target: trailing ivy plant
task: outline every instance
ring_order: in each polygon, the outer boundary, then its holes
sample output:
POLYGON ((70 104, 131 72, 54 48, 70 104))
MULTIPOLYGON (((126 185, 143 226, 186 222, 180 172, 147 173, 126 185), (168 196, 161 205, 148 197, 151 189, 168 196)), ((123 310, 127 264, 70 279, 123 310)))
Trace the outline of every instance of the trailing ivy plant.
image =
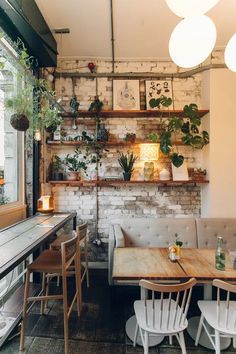
MULTIPOLYGON (((163 121, 161 116, 160 127, 160 132, 156 133, 154 132, 149 135, 149 138, 155 143, 160 142, 160 149, 163 154, 169 156, 174 166, 179 167, 183 164, 184 160, 184 156, 178 153, 177 146, 175 152, 173 145, 177 141, 177 137, 181 139, 181 142, 185 145, 190 146, 195 149, 201 149, 209 143, 209 136, 208 132, 204 130, 202 131, 200 130, 201 120, 198 113, 198 108, 196 104, 192 103, 188 105, 185 105, 183 109, 184 117, 172 117, 169 113, 169 117, 163 121)), ((172 99, 162 95, 159 99, 152 99, 148 102, 152 108, 156 107, 160 110, 161 106, 168 107, 172 104, 172 99)))

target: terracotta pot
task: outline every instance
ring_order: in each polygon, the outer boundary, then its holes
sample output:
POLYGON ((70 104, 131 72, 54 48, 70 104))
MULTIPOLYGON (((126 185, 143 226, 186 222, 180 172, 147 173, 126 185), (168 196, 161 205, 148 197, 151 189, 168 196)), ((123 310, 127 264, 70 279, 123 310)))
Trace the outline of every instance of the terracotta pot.
POLYGON ((74 180, 78 180, 77 179, 78 172, 74 172, 70 171, 72 172, 67 172, 67 180, 72 180, 70 181, 74 180))
POLYGON ((10 123, 13 128, 19 131, 27 131, 27 130, 29 127, 29 121, 26 115, 24 114, 14 114, 11 116, 10 123))

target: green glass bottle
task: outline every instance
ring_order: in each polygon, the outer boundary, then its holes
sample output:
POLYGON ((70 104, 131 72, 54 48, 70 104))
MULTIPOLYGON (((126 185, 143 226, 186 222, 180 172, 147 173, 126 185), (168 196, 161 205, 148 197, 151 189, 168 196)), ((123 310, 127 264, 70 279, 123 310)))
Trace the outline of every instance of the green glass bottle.
POLYGON ((218 237, 217 242, 217 246, 215 256, 215 265, 216 269, 223 271, 225 270, 225 253, 223 247, 223 237, 219 236, 218 237))

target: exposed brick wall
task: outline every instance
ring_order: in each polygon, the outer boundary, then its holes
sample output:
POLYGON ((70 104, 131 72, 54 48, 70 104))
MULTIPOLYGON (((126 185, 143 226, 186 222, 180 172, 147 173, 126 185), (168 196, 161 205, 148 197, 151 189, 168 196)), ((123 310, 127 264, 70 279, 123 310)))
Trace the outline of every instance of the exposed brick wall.
MULTIPOLYGON (((114 187, 98 187, 98 233, 104 243, 99 249, 90 242, 90 261, 106 261, 109 224, 111 219, 122 216, 163 217, 179 217, 200 216, 201 190, 200 186, 188 186, 158 187, 151 185, 141 185, 114 187)), ((79 219, 88 221, 91 232, 91 241, 95 238, 96 202, 96 187, 76 187, 54 186, 53 190, 56 209, 60 211, 76 211, 79 219)), ((144 139, 149 133, 158 129, 159 119, 132 118, 128 119, 114 118, 112 119, 104 119, 104 123, 109 130, 111 138, 123 138, 127 132, 135 132, 138 139, 144 139)), ((207 108, 201 106, 202 74, 198 74, 186 79, 173 79, 175 109, 180 109, 185 105, 193 102, 198 104, 199 108, 207 108)), ((170 72, 174 73, 178 70, 173 63, 139 62, 119 62, 115 64, 115 72, 149 72, 157 73, 170 72)), ((80 104, 80 109, 87 109, 93 100, 96 93, 96 79, 78 78, 74 80, 75 84, 74 91, 80 104)), ((123 175, 117 161, 117 147, 110 147, 108 152, 104 152, 99 171, 100 177, 123 175)), ((69 102, 73 94, 72 79, 68 78, 57 78, 55 85, 57 95, 62 98, 62 103, 67 111, 69 109, 69 102)), ((108 78, 98 78, 97 83, 97 92, 100 98, 104 103, 104 109, 112 109, 112 80, 108 78)), ((77 119, 78 127, 76 131, 71 128, 71 119, 66 119, 63 124, 67 134, 72 136, 79 135, 84 129, 90 135, 94 134, 95 126, 92 119, 77 119)), ((70 72, 88 72, 87 61, 62 59, 60 63, 60 70, 70 72)), ((202 156, 201 151, 194 151, 187 147, 178 147, 178 152, 183 152, 187 159, 188 167, 201 166, 202 156)), ((48 148, 47 158, 47 165, 53 153, 63 156, 73 152, 73 147, 48 148)), ((165 157, 160 157, 159 161, 155 163, 155 176, 158 177, 159 172, 164 166, 170 169, 170 163, 165 157)), ((111 72, 111 62, 97 61, 97 72, 111 72)), ((133 175, 133 179, 143 179, 143 163, 138 161, 133 175)), ((140 79, 140 89, 141 109, 145 109, 145 81, 140 79)), ((88 175, 84 177, 89 179, 90 173, 94 171, 94 166, 89 166, 88 175)), ((132 148, 135 154, 139 155, 138 146, 132 148)), ((123 146, 119 151, 128 151, 123 146)))

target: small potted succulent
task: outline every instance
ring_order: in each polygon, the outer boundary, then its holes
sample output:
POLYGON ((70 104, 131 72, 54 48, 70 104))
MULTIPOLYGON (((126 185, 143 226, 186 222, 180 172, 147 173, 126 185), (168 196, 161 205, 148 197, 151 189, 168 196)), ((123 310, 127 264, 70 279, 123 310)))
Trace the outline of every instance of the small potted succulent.
POLYGON ((63 160, 57 155, 53 155, 51 165, 51 179, 54 181, 58 181, 63 180, 63 160))
POLYGON ((138 157, 133 154, 133 152, 129 152, 128 150, 127 154, 126 154, 119 152, 119 156, 118 161, 120 165, 123 170, 123 176, 125 181, 129 181, 131 177, 132 173, 134 169, 134 164, 136 161, 138 157))
POLYGON ((79 180, 80 178, 80 171, 82 170, 86 171, 87 169, 87 167, 85 159, 86 157, 83 156, 84 161, 81 161, 80 157, 81 153, 80 150, 76 149, 74 154, 73 155, 67 154, 67 155, 64 160, 64 163, 67 169, 67 180, 79 180))
POLYGON ((126 133, 125 137, 124 138, 125 141, 128 142, 134 143, 136 139, 136 134, 134 133, 126 133))

